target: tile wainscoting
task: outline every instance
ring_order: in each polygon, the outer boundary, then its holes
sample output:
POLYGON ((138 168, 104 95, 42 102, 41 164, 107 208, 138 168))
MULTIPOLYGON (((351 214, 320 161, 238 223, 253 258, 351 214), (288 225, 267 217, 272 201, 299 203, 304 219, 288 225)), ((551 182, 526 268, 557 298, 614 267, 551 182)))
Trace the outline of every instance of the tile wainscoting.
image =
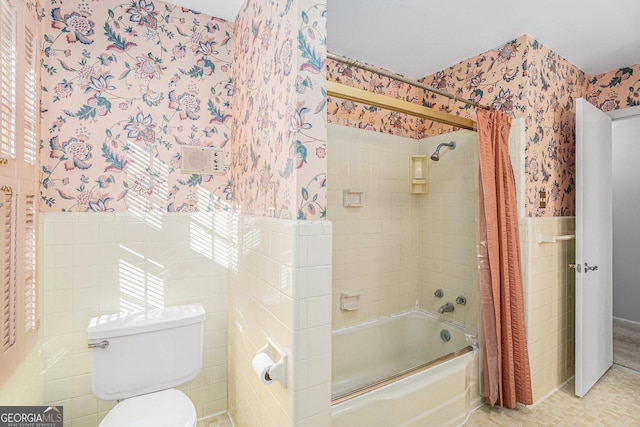
POLYGON ((44 404, 64 405, 65 420, 74 426, 96 426, 115 402, 100 401, 91 391, 91 354, 87 347, 86 328, 91 317, 109 313, 130 311, 147 308, 194 303, 201 303, 206 309, 203 368, 198 377, 181 388, 195 404, 199 418, 225 411, 227 407, 227 337, 228 265, 233 258, 231 216, 226 213, 159 214, 153 213, 138 216, 120 213, 47 213, 41 215, 43 250, 42 282, 44 287, 42 346, 44 370, 44 404))
POLYGON ((229 269, 229 405, 229 415, 237 427, 330 426, 331 344, 331 282, 332 224, 327 221, 292 221, 240 215, 234 225, 236 240, 233 245, 238 248, 237 258, 229 269), (288 355, 288 385, 285 389, 279 381, 267 386, 262 384, 252 368, 252 360, 258 350, 267 343, 267 338, 272 338, 288 355))
POLYGON ((559 241, 555 243, 539 243, 539 235, 566 235, 575 234, 575 217, 557 217, 535 218, 529 217, 520 220, 520 227, 525 305, 525 314, 534 399, 537 403, 563 384, 574 375, 575 276, 574 271, 568 268, 568 264, 575 262, 575 240, 559 241))

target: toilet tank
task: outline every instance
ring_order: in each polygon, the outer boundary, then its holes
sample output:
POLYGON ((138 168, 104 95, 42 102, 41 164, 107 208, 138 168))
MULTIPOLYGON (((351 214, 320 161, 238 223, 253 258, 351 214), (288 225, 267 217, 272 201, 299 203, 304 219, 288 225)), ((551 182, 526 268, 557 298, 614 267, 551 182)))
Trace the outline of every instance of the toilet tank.
POLYGON ((206 310, 199 304, 159 308, 141 312, 105 315, 92 318, 87 329, 87 336, 90 347, 105 341, 109 344, 105 347, 92 347, 92 385, 94 394, 102 400, 117 400, 171 388, 187 382, 196 377, 201 369, 203 353, 203 328, 206 310))

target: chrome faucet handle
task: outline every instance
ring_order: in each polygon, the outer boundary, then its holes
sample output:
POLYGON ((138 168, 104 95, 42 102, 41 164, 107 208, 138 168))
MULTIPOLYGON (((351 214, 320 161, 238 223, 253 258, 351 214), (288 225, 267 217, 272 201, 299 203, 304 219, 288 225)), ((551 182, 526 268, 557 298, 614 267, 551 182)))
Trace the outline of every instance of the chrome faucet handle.
POLYGON ((443 290, 442 289, 438 289, 434 292, 434 296, 436 296, 438 298, 443 298, 444 294, 443 290))

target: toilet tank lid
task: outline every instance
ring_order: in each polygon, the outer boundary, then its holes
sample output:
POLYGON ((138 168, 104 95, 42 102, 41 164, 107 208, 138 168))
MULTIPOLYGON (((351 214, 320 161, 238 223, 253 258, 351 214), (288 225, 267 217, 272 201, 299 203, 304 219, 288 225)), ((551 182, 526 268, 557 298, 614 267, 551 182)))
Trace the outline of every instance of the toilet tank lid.
POLYGON ((200 322, 204 321, 205 317, 205 310, 201 304, 193 304, 158 308, 138 312, 109 314, 95 317, 91 319, 87 328, 87 339, 93 340, 130 335, 156 330, 173 328, 200 322))

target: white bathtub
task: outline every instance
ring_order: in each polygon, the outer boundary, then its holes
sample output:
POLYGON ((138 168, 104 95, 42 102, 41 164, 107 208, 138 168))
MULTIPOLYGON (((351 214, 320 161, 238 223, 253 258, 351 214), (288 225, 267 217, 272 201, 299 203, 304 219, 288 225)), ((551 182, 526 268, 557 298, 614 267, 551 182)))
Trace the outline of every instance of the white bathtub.
POLYGON ((332 427, 349 427, 360 425, 369 427, 416 426, 456 426, 464 422, 469 411, 481 403, 477 384, 476 353, 473 349, 474 344, 465 334, 463 330, 421 311, 414 311, 334 331, 332 339, 332 427), (443 329, 449 330, 451 337, 447 343, 440 336, 443 329))

